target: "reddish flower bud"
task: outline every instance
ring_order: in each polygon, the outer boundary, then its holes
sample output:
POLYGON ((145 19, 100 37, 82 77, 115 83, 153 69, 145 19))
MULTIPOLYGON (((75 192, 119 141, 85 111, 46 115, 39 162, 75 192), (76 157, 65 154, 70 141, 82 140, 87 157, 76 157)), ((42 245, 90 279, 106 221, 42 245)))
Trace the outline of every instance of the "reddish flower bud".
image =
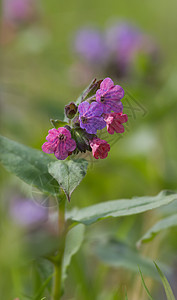
POLYGON ((98 138, 93 138, 90 142, 90 147, 92 148, 92 152, 93 156, 97 159, 99 158, 103 159, 107 157, 108 153, 110 150, 110 145, 104 140, 102 140, 98 138))

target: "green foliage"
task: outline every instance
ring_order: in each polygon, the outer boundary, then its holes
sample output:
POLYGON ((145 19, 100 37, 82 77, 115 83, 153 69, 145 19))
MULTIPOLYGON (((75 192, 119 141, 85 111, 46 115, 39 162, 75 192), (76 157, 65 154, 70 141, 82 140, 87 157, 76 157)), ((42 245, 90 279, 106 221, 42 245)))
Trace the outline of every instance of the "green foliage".
POLYGON ((88 225, 93 223, 99 220, 104 219, 110 217, 116 217, 125 216, 142 213, 168 204, 177 199, 177 195, 176 193, 168 195, 167 191, 162 191, 156 196, 135 197, 132 199, 126 199, 110 201, 94 205, 78 210, 74 210, 68 213, 67 217, 74 221, 88 225))
POLYGON ((72 160, 58 161, 50 164, 48 169, 50 174, 56 179, 60 186, 64 191, 69 201, 70 201, 71 195, 75 188, 79 185, 81 181, 85 176, 87 171, 88 163, 86 160, 82 159, 78 159, 76 160, 72 160))
POLYGON ((66 239, 66 243, 64 257, 62 268, 62 278, 63 282, 64 282, 67 276, 67 269, 70 264, 72 256, 77 253, 83 241, 84 237, 85 227, 83 224, 79 224, 71 229, 68 233, 66 239))
POLYGON ((36 187, 42 191, 55 195, 55 194, 59 193, 59 187, 57 183, 54 179, 48 172, 48 167, 47 169, 48 164, 54 160, 41 151, 25 146, 2 136, 0 136, 0 161, 8 171, 13 173, 28 184, 36 187))
MULTIPOLYGON (((134 272, 138 272, 138 266, 140 266, 143 271, 144 274, 157 280, 158 280, 158 277, 154 269, 153 263, 150 259, 143 256, 135 249, 123 243, 116 241, 109 241, 105 243, 98 243, 93 247, 94 252, 99 258, 102 261, 106 264, 115 268, 124 268, 128 270, 130 270, 134 272)), ((167 266, 163 265, 160 266, 167 272, 169 272, 169 270, 167 266)))
POLYGON ((145 283, 142 273, 140 267, 139 269, 140 274, 142 282, 142 283, 147 293, 148 297, 150 300, 154 300, 151 295, 145 283))
POLYGON ((53 127, 57 128, 58 129, 60 127, 62 127, 68 124, 68 123, 57 119, 53 120, 55 119, 50 119, 50 121, 53 127))
POLYGON ((177 226, 177 214, 173 214, 175 215, 170 216, 159 221, 145 233, 141 239, 137 242, 138 247, 139 246, 143 243, 146 243, 153 240, 158 233, 164 230, 177 226))
POLYGON ((127 291, 125 287, 125 300, 128 300, 127 291))
POLYGON ((167 300, 175 300, 175 298, 169 283, 165 276, 161 270, 155 262, 154 263, 155 265, 160 277, 162 281, 162 283, 164 287, 167 298, 167 300))
MULTIPOLYGON (((171 288, 168 281, 167 280, 165 276, 161 270, 155 262, 154 263, 159 274, 163 285, 164 287, 167 298, 167 300, 175 300, 175 298, 171 288)), ((150 300, 154 300, 151 295, 146 285, 141 271, 139 267, 140 276, 141 276, 142 283, 145 289, 150 300)))
POLYGON ((88 98, 89 98, 96 94, 97 89, 99 89, 100 85, 102 81, 102 80, 97 81, 96 77, 89 85, 81 94, 78 98, 76 102, 76 104, 80 104, 80 103, 88 98))
POLYGON ((34 297, 34 299, 32 300, 40 300, 45 299, 45 297, 41 299, 41 297, 47 286, 49 284, 53 277, 53 274, 51 274, 44 282, 40 288, 39 290, 34 297))

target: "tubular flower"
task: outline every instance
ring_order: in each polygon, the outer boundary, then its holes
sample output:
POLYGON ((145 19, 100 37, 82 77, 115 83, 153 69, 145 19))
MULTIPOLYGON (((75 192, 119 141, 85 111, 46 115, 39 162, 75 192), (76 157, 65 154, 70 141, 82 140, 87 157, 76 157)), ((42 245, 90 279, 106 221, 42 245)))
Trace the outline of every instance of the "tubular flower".
POLYGON ((46 138, 47 142, 44 143, 42 147, 42 150, 46 153, 50 154, 54 153, 57 159, 62 160, 66 159, 70 153, 74 151, 76 147, 76 142, 71 138, 71 134, 69 130, 63 127, 61 127, 57 129, 54 128, 50 130, 48 135, 46 138))
POLYGON ((112 113, 108 114, 105 114, 104 116, 104 120, 105 120, 107 125, 107 129, 108 133, 113 134, 115 133, 113 132, 119 133, 123 133, 124 131, 124 125, 123 127, 122 123, 126 123, 128 120, 128 116, 126 114, 118 113, 112 113))
POLYGON ((92 149, 92 153, 95 158, 98 159, 98 158, 103 159, 107 157, 108 153, 110 150, 110 145, 104 140, 102 140, 98 138, 92 138, 94 139, 90 141, 90 146, 92 149))
POLYGON ((91 152, 96 159, 100 158, 102 159, 106 158, 110 149, 110 145, 104 140, 99 139, 97 135, 97 130, 101 130, 107 126, 107 130, 111 135, 115 131, 119 133, 125 132, 122 123, 127 122, 127 115, 122 113, 123 107, 120 99, 123 97, 124 93, 123 89, 119 86, 114 84, 110 77, 103 80, 98 80, 94 79, 86 90, 81 95, 76 102, 72 102, 65 106, 65 117, 64 121, 51 119, 51 123, 55 128, 50 130, 45 142, 42 147, 43 151, 50 154, 53 152, 57 159, 63 160, 72 154, 91 152), (63 126, 65 127, 58 127, 63 126))
POLYGON ((80 104, 79 105, 78 110, 80 115, 79 118, 80 122, 80 126, 81 128, 86 130, 89 134, 96 134, 97 130, 101 130, 102 129, 106 126, 106 122, 104 120, 102 116, 103 110, 102 105, 96 102, 92 102, 90 105, 87 101, 85 101, 80 104))
POLYGON ((122 87, 118 85, 114 85, 114 82, 108 77, 103 80, 100 86, 100 88, 96 93, 96 101, 101 104, 101 105, 103 109, 103 113, 109 113, 112 111, 119 113, 123 111, 123 106, 121 101, 120 101, 124 96, 124 91, 122 87))

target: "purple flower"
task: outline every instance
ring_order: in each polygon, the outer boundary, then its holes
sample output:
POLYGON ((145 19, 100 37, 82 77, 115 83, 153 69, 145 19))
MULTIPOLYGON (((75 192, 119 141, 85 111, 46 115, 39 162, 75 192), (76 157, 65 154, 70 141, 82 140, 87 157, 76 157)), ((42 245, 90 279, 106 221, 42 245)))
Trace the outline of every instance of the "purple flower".
POLYGON ((10 213, 15 222, 19 224, 20 225, 26 226, 30 226, 41 223, 47 220, 47 209, 41 206, 39 206, 30 199, 18 199, 13 202, 10 208, 10 213))
POLYGON ((77 53, 89 62, 95 63, 99 63, 104 61, 104 60, 107 55, 107 48, 102 35, 101 34, 98 30, 89 28, 84 28, 86 29, 81 29, 77 34, 75 40, 75 49, 76 53, 77 53))
POLYGON ((97 89, 96 96, 96 101, 101 104, 101 105, 103 109, 103 113, 109 113, 112 111, 119 113, 123 111, 123 106, 121 101, 120 101, 124 96, 124 91, 122 87, 118 85, 114 85, 114 82, 109 78, 105 78, 102 82, 98 91, 97 89))
POLYGON ((136 58, 140 53, 147 55, 147 57, 152 58, 157 55, 157 47, 153 41, 147 35, 142 32, 136 27, 128 23, 124 22, 125 23, 118 23, 108 29, 106 36, 107 44, 112 55, 114 57, 115 63, 117 62, 118 67, 123 73, 128 71, 132 68, 136 58))
POLYGON ((97 130, 99 130, 103 129, 106 125, 106 123, 101 115, 102 115, 103 111, 102 105, 96 102, 92 102, 90 105, 86 100, 79 105, 78 110, 80 114, 79 118, 80 122, 80 126, 81 128, 86 130, 89 134, 96 134, 97 130))
POLYGON ((71 138, 71 134, 70 131, 63 127, 61 127, 57 129, 54 128, 50 130, 48 135, 46 138, 48 142, 45 142, 42 147, 42 150, 46 153, 50 154, 54 153, 57 159, 62 160, 66 159, 70 153, 71 153, 75 150, 76 146, 76 142, 71 138))

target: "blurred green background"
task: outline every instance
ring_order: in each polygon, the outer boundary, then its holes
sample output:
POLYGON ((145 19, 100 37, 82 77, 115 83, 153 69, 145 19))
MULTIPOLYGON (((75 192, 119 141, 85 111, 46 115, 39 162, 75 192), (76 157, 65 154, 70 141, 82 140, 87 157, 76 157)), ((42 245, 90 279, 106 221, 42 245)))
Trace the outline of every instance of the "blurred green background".
MULTIPOLYGON (((153 37, 159 46, 160 64, 158 71, 158 79, 151 82, 145 80, 121 81, 115 83, 123 86, 146 111, 145 117, 140 111, 134 119, 131 111, 127 110, 130 116, 129 129, 119 141, 114 143, 107 159, 99 162, 91 160, 88 174, 79 188, 74 193, 68 208, 78 206, 82 207, 103 201, 136 196, 155 195, 163 189, 176 189, 177 169, 177 140, 176 136, 177 120, 177 63, 176 59, 177 47, 177 22, 176 18, 177 4, 176 0, 146 1, 112 1, 80 1, 36 0, 37 17, 32 21, 13 29, 3 25, 1 32, 2 36, 0 58, 0 133, 23 144, 39 149, 45 140, 46 133, 51 127, 49 118, 63 118, 64 105, 76 99, 85 87, 74 85, 70 69, 75 59, 72 53, 72 38, 75 31, 85 25, 90 24, 104 30, 110 20, 122 18, 131 22, 153 37)), ((18 229, 8 215, 8 206, 14 195, 27 197, 25 185, 1 168, 0 178, 1 200, 0 212, 1 234, 0 267, 0 298, 4 300, 14 299, 23 285, 27 286, 26 290, 29 295, 34 288, 32 281, 34 270, 26 270, 26 265, 30 260, 28 256, 30 251, 24 242, 18 229)), ((64 299, 120 299, 117 290, 123 286, 127 287, 129 299, 134 300, 147 299, 142 291, 139 277, 130 272, 117 270, 111 269, 95 261, 88 249, 84 253, 83 249, 74 259, 72 267, 69 271, 68 288, 64 299), (80 274, 82 266, 86 275, 80 274), (99 284, 101 291, 97 291, 99 284), (83 262, 85 257, 87 263, 83 262)), ((150 227, 162 212, 157 214, 153 212, 139 216, 103 222, 91 229, 99 234, 99 230, 108 231, 113 236, 134 245, 146 229, 150 227)), ((161 259, 172 266, 176 260, 176 229, 165 236, 161 235, 152 243, 144 247, 140 250, 153 259, 161 259)), ((163 295, 159 294, 157 285, 156 290, 157 299, 163 299, 163 295)))

